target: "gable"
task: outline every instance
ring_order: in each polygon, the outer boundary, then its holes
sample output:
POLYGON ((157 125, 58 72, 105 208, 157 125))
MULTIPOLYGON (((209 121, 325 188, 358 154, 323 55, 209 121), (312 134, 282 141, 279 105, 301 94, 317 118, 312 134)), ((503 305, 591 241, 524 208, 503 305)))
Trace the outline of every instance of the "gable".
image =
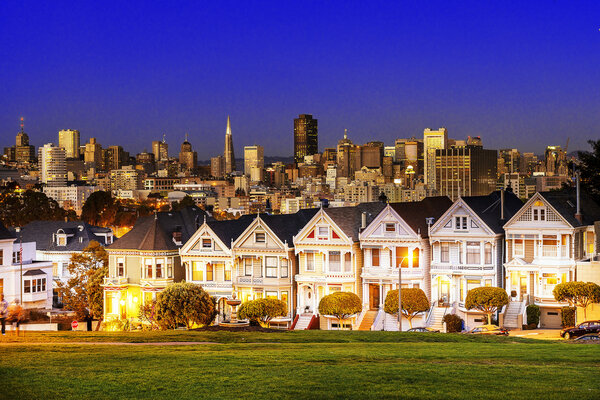
POLYGON ((329 216, 320 210, 309 222, 294 238, 294 245, 301 244, 352 244, 352 240, 337 226, 329 216))
POLYGON ((388 205, 367 227, 360 235, 360 240, 402 239, 417 240, 418 236, 404 220, 399 216, 397 212, 388 205))
POLYGON ((233 249, 284 249, 285 245, 265 223, 263 220, 257 217, 247 228, 233 244, 233 249))
POLYGON ((211 253, 229 253, 229 249, 218 237, 207 224, 203 224, 191 237, 180 250, 180 255, 211 253), (208 245, 210 240, 210 248, 208 245))
POLYGON ((492 235, 495 233, 485 223, 462 199, 458 199, 431 228, 430 235, 448 235, 461 234, 484 235, 492 235))
POLYGON ((505 225, 505 229, 512 228, 528 228, 537 227, 541 228, 545 227, 558 228, 573 228, 552 206, 549 202, 544 199, 539 193, 536 193, 522 208, 519 212, 514 215, 505 225))

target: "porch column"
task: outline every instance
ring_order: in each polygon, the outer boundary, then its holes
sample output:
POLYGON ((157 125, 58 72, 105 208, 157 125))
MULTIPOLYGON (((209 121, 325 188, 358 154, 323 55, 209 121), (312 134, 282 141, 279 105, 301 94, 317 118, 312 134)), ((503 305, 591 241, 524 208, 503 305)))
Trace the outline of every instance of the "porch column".
POLYGON ((379 309, 383 309, 383 283, 381 279, 379 282, 379 309))
POLYGON ((368 283, 364 282, 363 281, 362 287, 363 285, 363 291, 362 289, 363 297, 363 305, 367 305, 368 308, 369 302, 369 298, 368 283))
POLYGON ((316 284, 313 284, 313 314, 317 314, 318 312, 317 303, 318 289, 316 284))
POLYGON ((510 299, 512 288, 512 272, 507 271, 506 274, 506 285, 505 285, 507 293, 510 299))
POLYGON ((409 247, 407 255, 408 257, 408 268, 412 268, 413 266, 413 255, 414 247, 409 247))
POLYGON ((297 314, 301 314, 301 309, 302 309, 300 300, 301 296, 300 295, 301 289, 303 286, 298 285, 298 288, 296 293, 297 299, 297 308, 296 312, 297 314))

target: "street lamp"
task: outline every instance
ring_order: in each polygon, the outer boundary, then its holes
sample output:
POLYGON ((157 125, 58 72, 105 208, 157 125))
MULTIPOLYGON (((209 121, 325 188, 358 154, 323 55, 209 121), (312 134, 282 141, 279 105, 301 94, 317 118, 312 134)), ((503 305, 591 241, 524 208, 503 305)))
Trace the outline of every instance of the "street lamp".
POLYGON ((399 273, 398 294, 398 329, 401 333, 402 329, 402 317, 401 296, 401 289, 402 273, 401 275, 403 261, 408 258, 408 256, 404 256, 400 261, 399 266, 398 264, 399 273))
POLYGON ((20 246, 19 251, 20 274, 20 303, 22 307, 23 305, 23 281, 22 260, 22 236, 20 232, 20 227, 16 227, 15 231, 19 234, 19 242, 20 246))

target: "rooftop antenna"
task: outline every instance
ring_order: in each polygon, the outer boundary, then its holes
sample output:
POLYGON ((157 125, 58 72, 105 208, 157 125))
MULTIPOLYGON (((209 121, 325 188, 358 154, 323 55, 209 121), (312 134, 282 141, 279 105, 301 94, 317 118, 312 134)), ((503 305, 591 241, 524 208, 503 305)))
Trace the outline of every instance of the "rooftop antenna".
POLYGON ((20 119, 20 123, 21 133, 24 133, 24 117, 21 117, 20 119))
POLYGON ((188 133, 186 133, 185 136, 185 141, 188 142, 188 133))
POLYGON ((163 137, 162 142, 165 143, 166 143, 166 134, 163 134, 163 137))
POLYGON ((346 141, 347 137, 347 130, 345 127, 344 132, 344 138, 346 141))

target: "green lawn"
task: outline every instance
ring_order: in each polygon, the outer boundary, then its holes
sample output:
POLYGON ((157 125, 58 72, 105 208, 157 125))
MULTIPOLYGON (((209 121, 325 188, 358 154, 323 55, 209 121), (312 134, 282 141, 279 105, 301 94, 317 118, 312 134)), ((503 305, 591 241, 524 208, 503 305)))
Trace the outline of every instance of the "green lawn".
POLYGON ((113 334, 103 333, 78 333, 28 334, 25 340, 44 341, 129 341, 136 338, 140 341, 218 341, 223 344, 183 346, 141 346, 81 345, 58 343, 44 345, 22 344, 0 345, 0 378, 2 382, 1 398, 35 398, 256 398, 425 398, 568 399, 600 399, 600 346, 506 338, 479 338, 462 335, 427 334, 419 335, 378 332, 316 332, 259 333, 187 332, 113 334))

